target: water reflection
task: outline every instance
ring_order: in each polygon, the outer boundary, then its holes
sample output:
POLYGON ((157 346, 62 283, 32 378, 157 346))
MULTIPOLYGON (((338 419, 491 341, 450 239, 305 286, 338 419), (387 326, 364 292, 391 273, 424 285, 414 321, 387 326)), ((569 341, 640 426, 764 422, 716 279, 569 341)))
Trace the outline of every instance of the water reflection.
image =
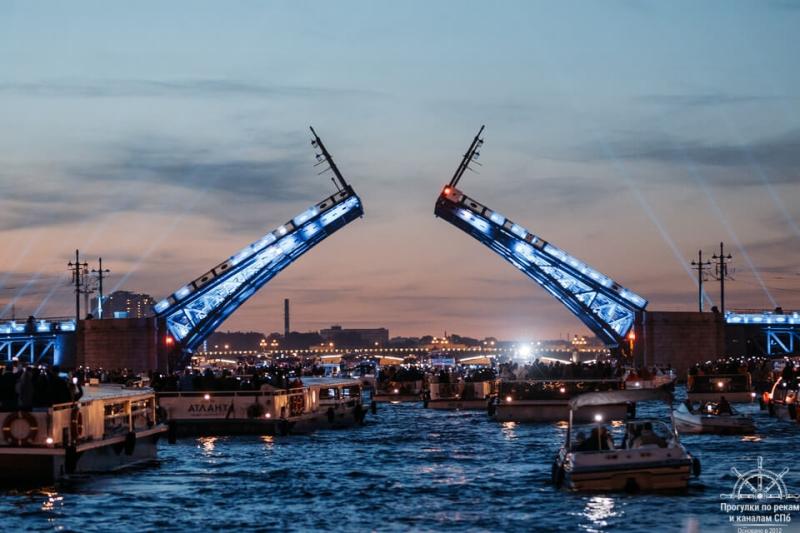
POLYGON ((63 496, 61 496, 56 492, 45 492, 47 499, 43 502, 41 507, 42 511, 53 511, 63 506, 63 496))
POLYGON ((517 440, 516 427, 517 426, 516 422, 505 422, 501 424, 501 429, 504 436, 508 440, 517 440))
POLYGON ((614 499, 609 497, 596 496, 589 499, 584 510, 583 514, 589 519, 591 523, 587 528, 588 531, 601 531, 594 528, 603 528, 608 525, 608 519, 618 516, 619 513, 614 511, 615 505, 614 499))
POLYGON ((198 440, 199 446, 202 450, 204 455, 208 456, 213 453, 215 448, 215 444, 217 440, 217 437, 200 437, 198 440))

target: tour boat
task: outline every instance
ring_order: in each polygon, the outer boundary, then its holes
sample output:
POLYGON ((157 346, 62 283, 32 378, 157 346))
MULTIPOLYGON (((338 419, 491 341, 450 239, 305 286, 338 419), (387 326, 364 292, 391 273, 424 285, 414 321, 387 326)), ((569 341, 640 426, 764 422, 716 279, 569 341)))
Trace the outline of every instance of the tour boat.
POLYGON ((676 429, 682 433, 741 434, 751 434, 755 432, 755 425, 752 417, 738 412, 732 408, 727 412, 720 412, 719 405, 713 402, 709 402, 690 409, 685 403, 680 404, 673 412, 673 417, 676 429))
POLYGON ((425 407, 436 409, 455 409, 459 410, 472 409, 485 409, 490 401, 494 398, 497 393, 499 380, 495 379, 480 381, 466 381, 462 379, 452 383, 433 381, 429 383, 425 396, 424 403, 425 407))
POLYGON ((737 403, 746 403, 753 402, 757 395, 752 386, 750 373, 742 373, 740 374, 694 375, 689 375, 687 381, 687 396, 690 401, 704 402, 708 401, 719 402, 723 396, 728 402, 737 403))
POLYGON ((656 373, 651 373, 644 378, 636 373, 633 369, 629 369, 624 376, 625 386, 626 389, 642 389, 673 388, 677 378, 677 374, 671 369, 658 369, 656 373))
POLYGON ((637 420, 626 425, 618 443, 602 424, 604 419, 599 409, 604 405, 646 401, 665 401, 671 408, 671 394, 661 389, 649 389, 589 393, 574 397, 570 402, 570 414, 565 443, 560 450, 552 466, 552 481, 556 486, 575 491, 670 490, 687 489, 692 472, 697 476, 700 472, 700 463, 682 446, 675 428, 659 420, 637 420), (582 440, 575 426, 574 414, 582 409, 599 410, 595 415, 596 423, 588 437, 582 440))
POLYGON ((114 385, 87 385, 80 400, 26 411, 0 412, 2 431, 0 438, 0 480, 18 482, 51 482, 73 474, 110 471, 156 459, 156 441, 168 428, 157 422, 156 394, 150 389, 135 389, 114 385))
POLYGON ((286 435, 292 433, 308 433, 317 429, 340 427, 362 423, 366 413, 362 405, 361 384, 357 378, 303 378, 301 386, 285 389, 262 385, 261 390, 196 391, 158 392, 158 403, 168 421, 170 441, 178 436, 199 435, 252 434, 259 435, 286 435))
MULTIPOLYGON (((569 402, 572 397, 587 392, 620 390, 624 384, 618 379, 553 379, 549 380, 504 380, 500 382, 498 394, 494 402, 489 403, 488 414, 500 422, 547 422, 565 420, 570 416, 569 402)), ((634 406, 623 401, 602 406, 601 411, 606 420, 614 419, 619 420, 625 419, 634 406)), ((597 410, 591 412, 582 409, 574 414, 576 420, 587 421, 591 419, 597 410)))
POLYGON ((387 369, 381 368, 378 377, 372 399, 377 402, 414 402, 422 400, 424 389, 424 376, 421 370, 413 366, 409 368, 403 367, 397 368, 394 364, 387 369))

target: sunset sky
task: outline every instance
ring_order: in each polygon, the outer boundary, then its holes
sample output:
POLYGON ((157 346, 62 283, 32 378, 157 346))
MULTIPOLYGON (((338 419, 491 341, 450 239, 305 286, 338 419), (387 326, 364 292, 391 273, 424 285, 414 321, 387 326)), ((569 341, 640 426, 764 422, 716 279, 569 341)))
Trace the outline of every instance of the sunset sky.
MULTIPOLYGON (((654 310, 696 310, 696 285, 688 263, 700 249, 710 256, 723 240, 734 257, 735 272, 726 299, 729 307, 799 309, 800 303, 800 63, 797 48, 800 2, 429 2, 191 2, 0 2, 0 317, 9 317, 12 300, 19 316, 69 315, 75 309, 66 265, 78 247, 95 269, 98 255, 113 272, 105 287, 147 292, 159 299, 334 191, 328 176, 317 176, 307 128, 313 125, 364 202, 366 215, 319 245, 272 281, 220 328, 282 331, 282 298, 293 300, 293 330, 312 330, 338 323, 346 327, 388 327, 392 336, 455 333, 516 339, 555 337, 587 331, 567 310, 510 265, 455 228, 433 216, 434 202, 481 123, 487 124, 479 174, 466 174, 461 189, 648 299, 654 310)), ((708 284, 710 299, 718 303, 717 284, 708 284)))

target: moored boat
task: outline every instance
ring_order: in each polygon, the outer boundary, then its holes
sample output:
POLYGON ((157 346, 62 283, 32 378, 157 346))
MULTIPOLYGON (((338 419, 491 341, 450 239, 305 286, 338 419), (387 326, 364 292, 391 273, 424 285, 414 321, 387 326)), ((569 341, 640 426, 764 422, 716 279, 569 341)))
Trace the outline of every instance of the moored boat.
POLYGON ((421 369, 414 366, 402 366, 398 367, 394 365, 380 369, 378 376, 374 393, 372 399, 377 402, 416 402, 422 400, 424 389, 424 374, 421 369))
POLYGON ((433 376, 428 384, 428 389, 425 393, 424 405, 429 408, 438 409, 452 409, 463 410, 487 408, 488 402, 493 400, 497 393, 499 381, 493 371, 488 368, 481 368, 464 374, 456 373, 442 373, 433 376))
POLYGON ((717 402, 724 396, 728 402, 737 403, 747 403, 752 402, 756 399, 757 395, 752 386, 750 372, 743 373, 731 374, 689 375, 687 381, 687 398, 693 402, 704 402, 708 401, 717 402))
POLYGON ((577 396, 570 401, 570 414, 565 443, 561 448, 552 466, 552 480, 556 486, 576 491, 669 490, 687 489, 692 472, 699 476, 700 468, 699 461, 692 457, 680 442, 678 434, 674 428, 659 420, 639 420, 627 424, 618 439, 601 423, 605 420, 599 412, 595 415, 596 423, 587 437, 575 425, 574 414, 582 409, 594 410, 609 404, 646 401, 664 401, 671 407, 671 394, 660 389, 588 393, 577 396))
POLYGON ((688 401, 679 405, 673 412, 673 417, 676 429, 682 433, 739 434, 753 434, 756 428, 753 419, 748 415, 739 412, 724 403, 707 402, 703 404, 690 404, 688 401))
MULTIPOLYGON (((545 380, 504 380, 500 382, 498 394, 495 401, 490 404, 488 410, 491 417, 502 422, 545 422, 567 420, 570 414, 569 401, 577 395, 594 391, 617 391, 623 389, 623 382, 619 379, 547 379, 545 380)), ((633 406, 624 402, 601 406, 600 411, 606 420, 624 420, 633 406)), ((581 409, 573 414, 576 421, 591 421, 598 410, 589 411, 581 409)))
POLYGON ((264 384, 257 390, 164 391, 158 393, 158 403, 168 421, 171 440, 177 436, 246 434, 265 435, 286 435, 294 433, 308 433, 318 429, 347 426, 362 423, 366 413, 363 407, 361 393, 362 387, 359 379, 318 377, 296 381, 288 388, 279 388, 264 384))
POLYGON ((83 395, 79 400, 25 411, 0 412, 2 431, 0 438, 0 480, 19 482, 50 482, 73 474, 111 471, 155 459, 157 439, 168 429, 158 422, 155 393, 150 389, 133 389, 115 385, 85 386, 83 395))

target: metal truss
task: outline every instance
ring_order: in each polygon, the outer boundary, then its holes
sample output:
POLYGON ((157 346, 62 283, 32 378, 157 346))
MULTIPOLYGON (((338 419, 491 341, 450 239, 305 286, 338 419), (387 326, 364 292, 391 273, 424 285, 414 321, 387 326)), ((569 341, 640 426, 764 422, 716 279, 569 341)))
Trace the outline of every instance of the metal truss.
POLYGON ((439 196, 435 208, 435 215, 444 219, 483 243, 523 272, 563 304, 593 332, 608 345, 613 347, 620 346, 633 325, 636 313, 645 309, 647 302, 644 298, 621 286, 613 280, 539 237, 497 212, 490 209, 458 190, 456 186, 464 172, 479 154, 478 149, 482 145, 481 128, 452 179, 439 196))
POLYGON ((728 312, 724 315, 726 323, 730 325, 743 326, 749 329, 753 328, 758 331, 757 345, 764 351, 765 355, 773 356, 796 355, 800 354, 800 313, 796 312, 788 313, 762 312, 740 313, 728 312))
POLYGON ((314 132, 313 146, 323 152, 317 156, 320 163, 327 163, 335 175, 338 192, 306 210, 172 294, 154 306, 156 315, 164 319, 171 335, 186 354, 192 352, 223 322, 250 297, 281 271, 310 249, 340 228, 364 214, 361 202, 351 186, 347 184, 319 138, 314 132))

